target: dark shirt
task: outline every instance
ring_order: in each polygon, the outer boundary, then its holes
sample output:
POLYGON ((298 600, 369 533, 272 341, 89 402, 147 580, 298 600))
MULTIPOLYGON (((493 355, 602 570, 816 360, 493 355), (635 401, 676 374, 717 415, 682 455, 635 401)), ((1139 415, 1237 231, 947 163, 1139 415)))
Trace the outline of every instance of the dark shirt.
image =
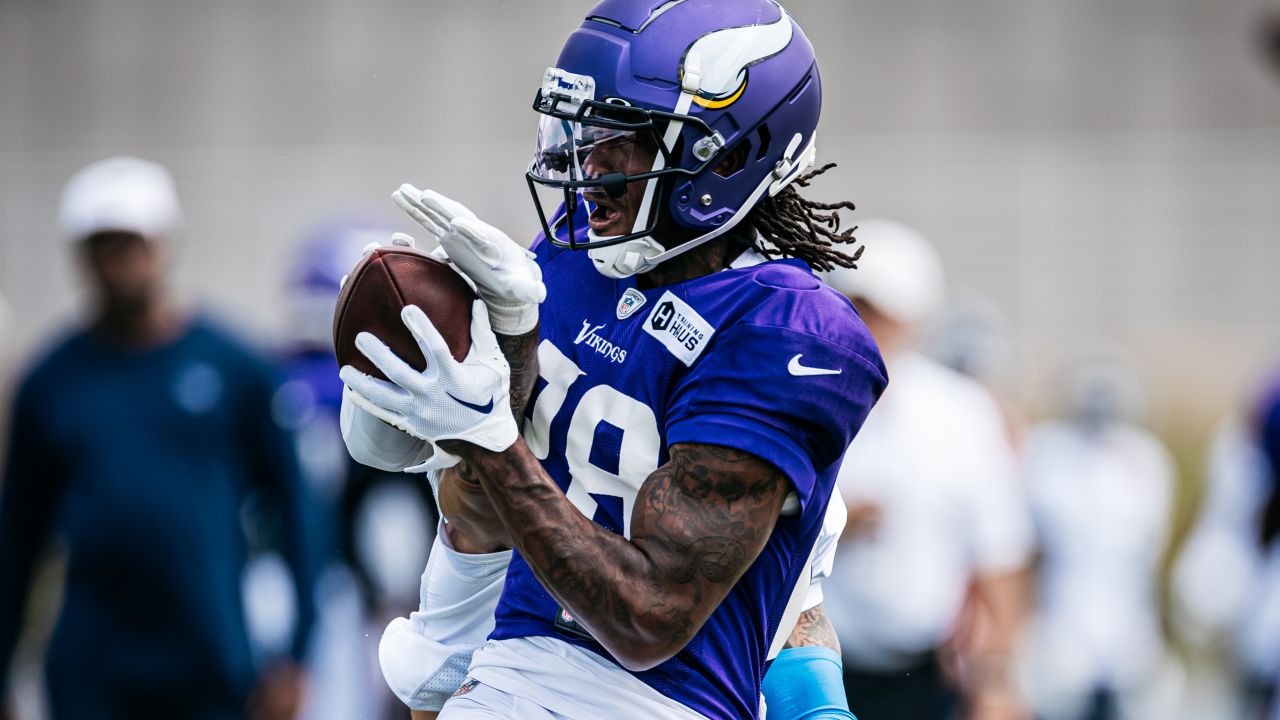
POLYGON ((292 653, 300 659, 314 615, 310 564, 305 561, 298 466, 291 439, 272 416, 276 374, 265 361, 207 321, 196 318, 180 337, 163 346, 139 351, 113 347, 86 330, 70 336, 38 363, 21 383, 14 403, 8 458, 0 491, 0 684, 6 677, 36 561, 53 530, 65 537, 68 565, 63 605, 48 652, 47 671, 53 687, 112 688, 122 691, 161 690, 190 697, 242 702, 252 687, 255 674, 242 611, 240 584, 246 553, 240 515, 242 500, 249 490, 267 486, 283 503, 287 541, 284 548, 299 588, 299 623, 292 653))

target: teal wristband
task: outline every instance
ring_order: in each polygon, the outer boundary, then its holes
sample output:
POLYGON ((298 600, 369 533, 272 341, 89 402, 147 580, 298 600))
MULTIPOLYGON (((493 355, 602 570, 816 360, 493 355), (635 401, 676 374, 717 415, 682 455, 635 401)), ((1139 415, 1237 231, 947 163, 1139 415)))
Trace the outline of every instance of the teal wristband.
POLYGON ((841 658, 833 649, 822 647, 801 647, 782 650, 773 662, 765 676, 761 688, 766 703, 768 720, 857 720, 850 711, 843 682, 841 658))

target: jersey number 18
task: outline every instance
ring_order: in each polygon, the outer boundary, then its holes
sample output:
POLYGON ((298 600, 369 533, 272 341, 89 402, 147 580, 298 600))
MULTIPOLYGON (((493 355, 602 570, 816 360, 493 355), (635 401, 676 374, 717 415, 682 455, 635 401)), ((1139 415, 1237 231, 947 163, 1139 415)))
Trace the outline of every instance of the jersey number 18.
MULTIPOLYGON (((572 411, 566 438, 566 457, 571 479, 565 495, 585 516, 595 519, 599 504, 596 497, 604 496, 613 498, 621 504, 623 537, 630 537, 631 515, 637 491, 646 478, 656 469, 661 449, 661 441, 656 419, 652 409, 640 401, 604 384, 599 384, 586 391, 572 411), (622 431, 616 473, 600 468, 590 460, 599 425, 602 421, 622 431)), ((532 419, 525 429, 524 439, 537 458, 544 461, 549 455, 551 423, 563 409, 571 386, 587 373, 548 340, 543 340, 538 351, 540 375, 546 384, 533 406, 532 419)))

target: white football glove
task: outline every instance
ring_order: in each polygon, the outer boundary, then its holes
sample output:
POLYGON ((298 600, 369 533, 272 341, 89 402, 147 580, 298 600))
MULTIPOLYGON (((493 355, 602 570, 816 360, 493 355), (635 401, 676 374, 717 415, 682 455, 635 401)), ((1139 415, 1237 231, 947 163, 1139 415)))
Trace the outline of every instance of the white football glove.
POLYGON ((356 404, 352 398, 352 391, 344 386, 340 412, 340 427, 345 446, 353 459, 364 465, 387 472, 430 473, 433 489, 438 484, 432 471, 452 467, 460 461, 458 457, 444 451, 427 441, 413 436, 388 424, 356 404))
MULTIPOLYGON (((413 237, 403 233, 396 232, 391 235, 388 246, 394 246, 410 248, 416 248, 416 242, 413 237)), ((361 253, 362 258, 367 256, 379 247, 384 247, 383 243, 371 242, 362 247, 361 253)), ((447 262, 448 259, 439 247, 427 254, 447 262)), ((343 289, 350 278, 350 273, 343 275, 339 282, 339 290, 343 289)))
MULTIPOLYGON (((351 457, 361 464, 387 472, 426 473, 432 480, 433 492, 437 486, 438 471, 457 465, 461 461, 458 457, 446 452, 427 441, 408 434, 386 423, 352 402, 350 389, 345 386, 340 407, 340 425, 342 437, 351 457)), ((401 233, 394 233, 387 245, 411 248, 415 247, 414 237, 401 233)), ((366 256, 382 245, 372 241, 362 248, 361 254, 366 256)), ((447 260, 441 249, 437 248, 431 254, 442 260, 447 260)), ((350 274, 341 277, 340 289, 345 286, 350 274)))
POLYGON ((340 377, 351 392, 351 402, 383 421, 412 435, 437 445, 443 440, 460 440, 497 452, 507 449, 515 442, 519 431, 509 406, 510 369, 490 327, 489 314, 482 300, 476 300, 472 307, 471 348, 463 362, 454 361, 446 342, 421 309, 411 304, 401 311, 402 320, 416 340, 427 361, 426 369, 419 373, 394 354, 385 344, 370 333, 360 333, 356 339, 357 347, 391 382, 376 379, 350 366, 341 367, 340 377))
POLYGON ((466 207, 431 190, 420 190, 410 184, 404 184, 392 194, 393 201, 436 238, 448 259, 475 285, 478 295, 487 303, 493 331, 508 336, 522 335, 534 329, 538 321, 538 306, 547 296, 540 269, 531 252, 521 247, 500 230, 480 220, 466 207))

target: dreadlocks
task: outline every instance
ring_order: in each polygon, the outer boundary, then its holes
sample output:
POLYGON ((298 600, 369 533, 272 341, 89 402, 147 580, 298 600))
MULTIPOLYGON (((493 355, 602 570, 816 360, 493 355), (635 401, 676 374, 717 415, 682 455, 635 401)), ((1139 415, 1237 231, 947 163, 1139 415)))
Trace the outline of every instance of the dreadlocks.
POLYGON ((839 209, 855 210, 853 202, 822 203, 806 199, 799 194, 797 187, 807 187, 814 178, 836 166, 833 162, 799 177, 775 196, 766 198, 749 213, 745 221, 756 233, 755 248, 769 257, 786 256, 802 259, 816 271, 830 271, 836 267, 855 268, 866 246, 860 246, 850 254, 838 246, 853 246, 858 241, 852 236, 856 226, 840 232, 839 209))

